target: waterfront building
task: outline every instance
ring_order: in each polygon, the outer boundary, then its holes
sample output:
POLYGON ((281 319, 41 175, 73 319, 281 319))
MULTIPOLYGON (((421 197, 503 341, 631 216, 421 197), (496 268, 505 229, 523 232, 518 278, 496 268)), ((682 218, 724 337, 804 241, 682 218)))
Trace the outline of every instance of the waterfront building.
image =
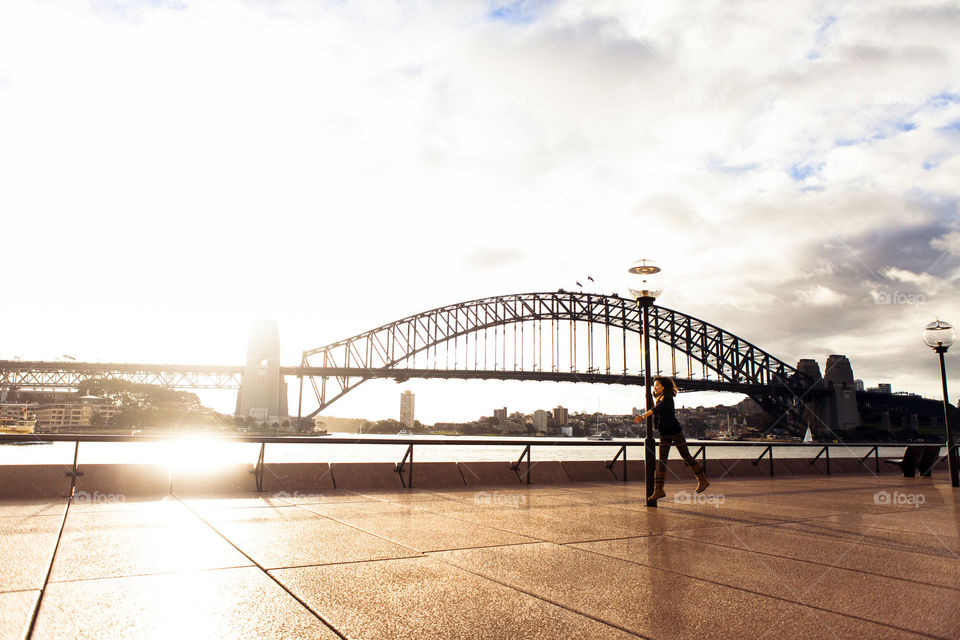
POLYGON ((400 422, 406 429, 413 429, 415 420, 414 416, 415 396, 411 391, 407 390, 401 394, 400 405, 400 422))
POLYGON ((553 409, 553 419, 555 427, 563 427, 567 425, 569 421, 569 413, 567 409, 561 406, 557 406, 557 407, 553 409))
POLYGON ((551 414, 545 410, 537 409, 533 415, 533 426, 536 431, 546 431, 550 425, 551 414))
POLYGON ((494 409, 494 417, 497 421, 498 425, 502 427, 505 425, 507 418, 507 409, 505 406, 503 409, 494 409))

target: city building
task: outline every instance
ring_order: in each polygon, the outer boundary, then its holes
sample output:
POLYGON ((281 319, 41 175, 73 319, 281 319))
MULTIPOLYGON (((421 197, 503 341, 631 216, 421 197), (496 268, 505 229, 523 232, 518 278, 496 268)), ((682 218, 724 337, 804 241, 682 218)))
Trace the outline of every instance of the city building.
POLYGON ((553 409, 553 419, 555 427, 561 428, 567 425, 569 421, 569 413, 567 409, 561 406, 559 406, 553 409))
POLYGON ((537 409, 533 415, 533 427, 538 432, 542 431, 545 432, 550 427, 551 414, 545 410, 537 409))
POLYGON ((415 421, 414 415, 415 403, 415 396, 411 391, 407 390, 401 394, 400 407, 400 422, 406 429, 413 429, 415 421))
POLYGON ((111 418, 120 413, 120 408, 103 398, 92 396, 85 396, 75 399, 41 403, 0 403, 0 418, 5 420, 36 421, 39 428, 47 431, 75 427, 106 426, 111 418))
POLYGON ((507 418, 507 409, 505 406, 503 409, 494 409, 494 417, 497 421, 498 425, 502 427, 505 425, 507 418))

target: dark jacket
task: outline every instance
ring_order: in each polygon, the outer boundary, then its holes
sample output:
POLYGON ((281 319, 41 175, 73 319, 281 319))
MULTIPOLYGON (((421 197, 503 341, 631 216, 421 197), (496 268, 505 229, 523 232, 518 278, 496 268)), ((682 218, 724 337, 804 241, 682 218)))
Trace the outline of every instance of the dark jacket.
POLYGON ((654 409, 655 426, 658 432, 662 435, 674 435, 682 433, 681 427, 675 415, 674 397, 668 393, 664 393, 663 395, 656 398, 656 403, 654 409))

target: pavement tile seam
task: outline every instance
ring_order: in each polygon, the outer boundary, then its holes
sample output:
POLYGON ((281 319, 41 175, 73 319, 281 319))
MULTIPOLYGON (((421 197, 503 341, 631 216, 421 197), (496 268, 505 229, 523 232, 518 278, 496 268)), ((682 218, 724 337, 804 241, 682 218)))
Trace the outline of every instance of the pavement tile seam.
POLYGON ((613 556, 596 551, 577 547, 577 542, 562 545, 581 551, 597 555, 605 558, 617 560, 644 567, 650 570, 672 574, 690 580, 702 582, 720 587, 732 589, 764 598, 769 598, 806 608, 816 615, 817 611, 845 617, 850 619, 893 629, 907 633, 919 635, 940 640, 950 640, 937 636, 918 632, 914 630, 873 620, 859 616, 832 610, 786 598, 773 594, 766 593, 690 575, 650 565, 616 556, 613 556))
POLYGON ((245 557, 250 562, 291 597, 342 639, 348 640, 329 620, 314 609, 298 595, 293 592, 265 568, 254 560, 251 556, 242 550, 201 515, 198 513, 182 500, 177 498, 189 511, 217 534, 221 536, 224 540, 245 557))
POLYGON ((104 580, 108 580, 130 578, 141 578, 145 577, 201 573, 213 571, 217 571, 239 569, 247 569, 255 566, 252 564, 202 568, 173 571, 157 571, 141 573, 118 574, 110 575, 87 577, 51 580, 49 584, 61 584, 87 582, 95 582, 104 580))
MULTIPOLYGON (((960 587, 951 587, 937 583, 929 582, 893 575, 877 573, 863 569, 840 565, 836 563, 827 563, 791 556, 782 555, 767 551, 758 550, 753 548, 739 547, 709 540, 704 540, 675 535, 671 532, 663 532, 665 536, 681 540, 696 542, 738 551, 744 551, 756 554, 787 559, 808 564, 853 571, 867 575, 898 580, 928 586, 960 591, 960 587)), ((798 533, 797 535, 804 537, 813 537, 806 534, 798 533)), ((851 543, 852 547, 858 543, 851 543)))
MULTIPOLYGON (((907 533, 917 533, 915 530, 897 527, 886 524, 882 521, 873 524, 873 528, 882 529, 907 533)), ((891 511, 876 515, 895 515, 900 514, 915 513, 920 517, 925 509, 920 508, 906 511, 891 511)), ((926 526, 929 532, 929 534, 939 538, 939 536, 934 532, 920 519, 920 522, 926 526)), ((850 514, 846 513, 847 514, 836 514, 839 516, 847 516, 850 514)))
POLYGON ((637 637, 652 640, 648 637, 627 628, 584 611, 574 608, 551 599, 489 576, 473 571, 462 566, 451 563, 439 557, 433 557, 433 553, 441 552, 432 552, 424 555, 456 569, 501 586, 560 608, 575 614, 637 637))
POLYGON ((410 550, 415 554, 420 554, 422 552, 409 546, 388 538, 382 535, 369 531, 350 523, 325 514, 318 513, 307 508, 308 505, 296 505, 303 510, 315 516, 329 520, 363 533, 372 536, 390 543, 410 550))
MULTIPOLYGON (((512 531, 491 525, 487 523, 479 523, 473 520, 468 519, 465 517, 459 517, 455 514, 448 512, 435 511, 427 509, 422 509, 424 512, 442 516, 454 520, 468 524, 485 527, 489 529, 504 533, 519 535, 512 531)), ((548 542, 534 536, 523 534, 526 537, 530 538, 536 542, 548 542)), ((533 542, 514 543, 517 544, 530 544, 533 542)), ((494 546, 511 546, 509 545, 491 545, 494 546)), ((440 550, 432 550, 435 552, 440 550)))
MULTIPOLYGON (((892 551, 901 550, 924 554, 934 557, 951 557, 954 559, 960 559, 960 555, 952 550, 944 544, 940 538, 936 536, 946 554, 932 552, 914 548, 907 548, 902 544, 876 542, 872 540, 864 539, 875 529, 882 531, 892 531, 869 525, 856 540, 847 540, 855 544, 866 545, 892 551)), ((815 531, 799 532, 829 539, 833 538, 828 534, 815 531)), ((803 524, 804 521, 789 523, 778 523, 765 526, 774 526, 779 527, 785 524, 803 524)), ((912 532, 899 532, 902 533, 912 533, 918 535, 929 535, 927 534, 918 534, 912 532)), ((787 530, 794 531, 792 528, 787 530)))
MULTIPOLYGON (((360 526, 348 523, 326 515, 310 511, 313 515, 317 515, 359 531, 413 551, 417 554, 428 552, 436 552, 452 550, 473 549, 497 547, 539 543, 545 541, 529 536, 522 536, 531 539, 527 541, 512 543, 499 543, 479 545, 467 547, 457 547, 449 549, 431 549, 423 551, 416 549, 385 536, 365 529, 360 526)), ((474 522, 453 517, 447 514, 438 513, 424 510, 424 512, 483 528, 504 533, 519 535, 513 532, 474 522)), ((343 564, 341 563, 322 563, 317 565, 304 565, 308 566, 321 566, 325 564, 343 564)))
POLYGON ((66 525, 67 519, 72 501, 72 497, 66 501, 62 515, 62 519, 57 536, 56 542, 50 555, 42 585, 34 605, 29 624, 25 638, 29 638, 33 633, 45 592, 50 581, 54 565, 66 525))

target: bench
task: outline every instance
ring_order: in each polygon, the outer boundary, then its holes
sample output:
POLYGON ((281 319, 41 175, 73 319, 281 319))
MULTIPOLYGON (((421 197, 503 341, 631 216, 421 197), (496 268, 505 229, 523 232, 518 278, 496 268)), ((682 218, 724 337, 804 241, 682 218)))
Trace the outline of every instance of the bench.
POLYGON ((921 446, 911 445, 906 447, 902 458, 898 459, 885 459, 884 462, 897 465, 901 468, 904 477, 915 477, 918 469, 922 477, 930 477, 932 473, 933 468, 939 460, 939 447, 931 446, 921 446))

